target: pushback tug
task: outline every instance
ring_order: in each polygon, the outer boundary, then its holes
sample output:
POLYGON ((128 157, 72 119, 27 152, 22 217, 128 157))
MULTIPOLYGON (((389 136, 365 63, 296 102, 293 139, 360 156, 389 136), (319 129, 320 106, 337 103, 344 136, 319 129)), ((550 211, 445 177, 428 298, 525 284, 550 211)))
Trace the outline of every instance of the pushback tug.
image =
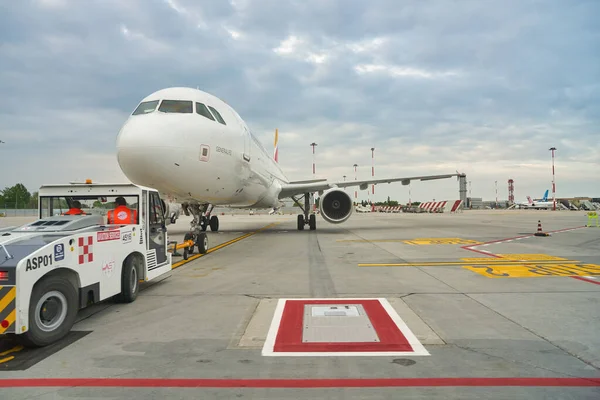
MULTIPOLYGON (((41 186, 39 193, 37 221, 20 226, 0 229, 0 335, 15 335, 27 346, 44 346, 55 342, 69 333, 80 309, 112 297, 126 303, 135 301, 139 291, 139 283, 154 280, 172 270, 172 256, 169 252, 166 226, 168 218, 167 206, 154 189, 133 184, 98 184, 88 180, 84 183, 41 186), (115 208, 115 200, 119 197, 125 199, 128 209, 135 211, 136 219, 128 224, 108 224, 106 215, 115 208), (64 215, 74 206, 81 204, 84 215, 64 215)), ((199 253, 207 253, 208 241, 205 232, 186 233, 186 255, 197 245, 199 253)))

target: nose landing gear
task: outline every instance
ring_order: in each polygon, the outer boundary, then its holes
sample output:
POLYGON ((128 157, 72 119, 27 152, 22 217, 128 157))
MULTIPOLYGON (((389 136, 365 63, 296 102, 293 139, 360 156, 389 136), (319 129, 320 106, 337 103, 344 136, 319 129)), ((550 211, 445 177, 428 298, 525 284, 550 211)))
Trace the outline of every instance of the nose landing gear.
MULTIPOLYGON (((200 254, 205 254, 208 250, 208 237, 205 232, 209 226, 212 232, 217 232, 219 228, 219 218, 215 215, 210 215, 214 207, 213 205, 209 204, 202 205, 195 203, 187 205, 187 209, 193 214, 193 219, 190 224, 191 226, 190 232, 186 233, 184 240, 192 240, 197 248, 200 254)), ((194 251, 194 246, 187 249, 187 253, 190 254, 194 251)))
POLYGON ((209 204, 202 205, 196 204, 191 204, 189 208, 194 218, 191 223, 191 230, 193 231, 197 229, 201 231, 206 231, 209 226, 213 232, 217 232, 219 228, 219 220, 217 216, 212 216, 210 215, 214 207, 209 204))

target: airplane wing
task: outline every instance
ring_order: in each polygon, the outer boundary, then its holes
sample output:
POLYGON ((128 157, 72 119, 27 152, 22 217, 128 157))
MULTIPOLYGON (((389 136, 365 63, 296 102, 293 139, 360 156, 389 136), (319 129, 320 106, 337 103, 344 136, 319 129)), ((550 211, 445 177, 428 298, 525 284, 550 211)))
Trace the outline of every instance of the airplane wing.
POLYGON ((455 172, 454 174, 424 176, 366 180, 346 181, 338 182, 328 182, 325 180, 316 180, 292 182, 282 184, 282 189, 279 195, 280 199, 286 198, 300 194, 325 191, 334 187, 342 188, 355 186, 359 186, 361 191, 367 189, 369 185, 376 184, 398 182, 402 182, 403 185, 408 185, 410 181, 417 180, 424 181, 440 179, 445 179, 457 176, 455 172))

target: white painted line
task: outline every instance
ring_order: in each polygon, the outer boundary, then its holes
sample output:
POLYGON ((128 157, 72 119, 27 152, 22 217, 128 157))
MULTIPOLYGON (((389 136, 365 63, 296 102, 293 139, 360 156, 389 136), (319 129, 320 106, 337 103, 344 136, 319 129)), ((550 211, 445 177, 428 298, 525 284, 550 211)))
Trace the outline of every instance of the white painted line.
POLYGON ((346 352, 271 352, 271 353, 263 351, 263 356, 289 356, 312 357, 318 357, 325 356, 329 357, 336 356, 401 356, 424 356, 430 354, 418 354, 414 352, 346 352))
POLYGON ((396 325, 404 336, 408 341, 413 349, 413 355, 429 356, 430 354, 424 347, 418 339, 409 328, 389 302, 384 298, 380 298, 379 301, 390 317, 394 321, 396 325))
POLYGON ((262 356, 273 356, 277 354, 273 351, 275 342, 276 336, 279 330, 280 325, 283 314, 283 312, 287 299, 279 299, 278 303, 275 310, 272 322, 265 341, 262 351, 262 356))

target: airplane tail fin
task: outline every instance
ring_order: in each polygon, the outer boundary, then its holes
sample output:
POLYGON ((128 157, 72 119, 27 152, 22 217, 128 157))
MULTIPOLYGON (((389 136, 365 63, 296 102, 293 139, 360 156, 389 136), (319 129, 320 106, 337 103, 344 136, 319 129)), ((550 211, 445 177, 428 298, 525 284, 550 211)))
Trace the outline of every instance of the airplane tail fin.
POLYGON ((274 145, 274 159, 278 164, 278 129, 275 130, 274 145))
POLYGON ((533 202, 530 196, 527 196, 528 203, 530 204, 534 203, 533 202))
POLYGON ((542 201, 546 201, 548 200, 548 196, 549 190, 546 190, 544 195, 542 201))

